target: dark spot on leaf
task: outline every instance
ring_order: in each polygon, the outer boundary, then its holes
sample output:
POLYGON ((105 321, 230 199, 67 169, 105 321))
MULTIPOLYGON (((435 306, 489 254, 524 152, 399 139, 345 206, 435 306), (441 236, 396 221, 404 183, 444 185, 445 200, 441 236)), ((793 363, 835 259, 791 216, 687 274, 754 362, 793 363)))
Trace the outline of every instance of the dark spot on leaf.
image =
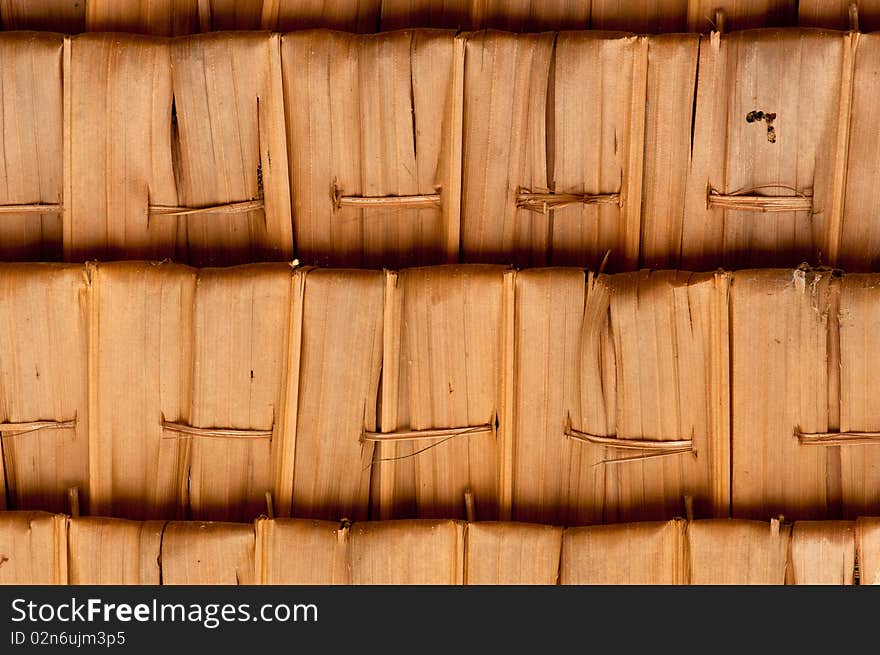
POLYGON ((767 126, 767 140, 771 143, 776 143, 776 135, 773 123, 778 115, 774 112, 764 112, 760 110, 751 110, 746 116, 746 121, 749 123, 764 121, 767 126))

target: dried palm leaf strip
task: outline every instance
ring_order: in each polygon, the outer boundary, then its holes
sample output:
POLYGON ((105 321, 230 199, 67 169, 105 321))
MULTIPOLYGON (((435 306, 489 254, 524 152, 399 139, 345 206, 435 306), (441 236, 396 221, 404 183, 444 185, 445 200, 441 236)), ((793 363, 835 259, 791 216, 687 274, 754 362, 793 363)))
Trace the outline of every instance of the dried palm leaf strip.
POLYGON ((855 561, 855 543, 856 523, 851 521, 799 521, 794 524, 792 532, 789 572, 789 583, 812 585, 822 584, 839 585, 854 585, 855 561))
POLYGON ((716 29, 741 30, 753 28, 786 26, 796 24, 798 3, 794 0, 687 0, 687 31, 707 32, 716 29), (717 16, 720 11, 724 16, 717 16), (723 23, 719 25, 719 17, 723 23))
POLYGON ((439 3, 435 0, 381 0, 380 29, 384 31, 421 27, 426 27, 452 29, 469 29, 473 27, 472 15, 476 2, 472 0, 443 0, 439 3))
POLYGON ((352 584, 398 585, 411 584, 432 584, 455 585, 463 583, 466 524, 459 520, 414 520, 381 521, 353 524, 349 537, 349 562, 352 584))
MULTIPOLYGON (((283 32, 317 28, 325 28, 350 32, 367 33, 377 31, 380 11, 386 3, 379 0, 360 0, 356 2, 338 2, 328 3, 323 0, 263 0, 261 24, 262 28, 283 32)), ((433 22, 422 25, 412 22, 398 27, 448 27, 433 22)), ((382 30, 397 28, 383 25, 382 30)))
POLYGON ((844 201, 838 258, 833 263, 854 271, 875 271, 880 261, 880 232, 872 219, 880 202, 875 181, 880 170, 880 158, 877 153, 880 142, 872 117, 880 90, 877 75, 880 70, 880 36, 872 34, 860 34, 854 41, 854 61, 851 108, 848 138, 848 154, 844 192, 844 201))
POLYGON ((130 0, 124 3, 113 0, 86 0, 85 5, 85 30, 92 32, 129 32, 147 34, 158 36, 173 36, 191 34, 199 31, 198 0, 130 0))
POLYGON ((758 518, 781 514, 796 519, 823 519, 832 515, 836 492, 828 483, 835 468, 824 448, 802 446, 793 433, 796 428, 808 433, 825 432, 833 428, 829 397, 837 403, 836 394, 829 395, 830 373, 835 370, 829 349, 828 333, 832 302, 831 272, 796 270, 736 271, 731 287, 732 417, 732 510, 735 517, 758 518))
POLYGON ((152 207, 151 221, 174 224, 179 221, 185 228, 189 262, 198 265, 227 265, 258 261, 280 261, 292 259, 293 249, 280 61, 280 36, 261 33, 223 33, 173 39, 170 47, 176 115, 172 143, 178 180, 179 208, 152 207))
POLYGON ((36 511, 0 512, 0 560, 4 560, 0 571, 0 585, 54 585, 67 583, 67 566, 66 553, 67 531, 67 517, 36 511))
POLYGON ((468 37, 465 64, 464 182, 462 216, 462 247, 465 260, 511 262, 521 265, 553 264, 598 266, 610 249, 612 266, 635 267, 638 257, 641 206, 648 41, 631 35, 597 32, 563 32, 556 37, 555 51, 551 34, 519 36, 488 31, 468 37))
POLYGON ((21 32, 0 34, 0 105, 3 127, 0 150, 0 257, 5 260, 60 260, 62 231, 61 214, 62 179, 62 61, 63 39, 60 35, 21 32))
POLYGON ((306 31, 283 36, 283 71, 288 123, 291 192, 293 196, 295 231, 299 257, 309 263, 362 266, 426 264, 457 260, 460 157, 453 121, 458 96, 453 94, 455 41, 453 32, 429 30, 362 36, 324 31, 306 31))
POLYGON ((251 585, 256 583, 254 551, 255 547, 254 525, 248 524, 213 522, 171 522, 166 524, 161 544, 162 585, 251 585))
POLYGON ((204 32, 230 30, 255 30, 260 29, 264 0, 197 0, 200 27, 200 31, 204 32))
POLYGON ((461 221, 461 248, 464 261, 511 263, 519 265, 545 264, 548 250, 549 217, 517 206, 520 192, 549 193, 547 162, 547 92, 555 36, 551 33, 522 35, 489 31, 468 35, 465 42, 463 136, 463 175, 461 221))
POLYGON ((880 584, 880 519, 873 517, 859 517, 856 522, 856 559, 858 567, 859 584, 866 585, 875 585, 880 584))
POLYGON ((828 423, 828 430, 837 430, 839 434, 832 438, 841 439, 839 447, 819 448, 828 452, 829 465, 838 468, 832 472, 839 481, 839 501, 843 517, 852 519, 861 514, 874 513, 880 501, 880 470, 880 411, 871 392, 880 381, 877 367, 880 363, 880 355, 874 345, 880 336, 880 289, 878 285, 880 277, 875 274, 847 275, 832 281, 832 299, 837 301, 829 316, 828 339, 831 346, 829 360, 829 381, 836 380, 837 384, 829 385, 829 413, 837 419, 828 423))
POLYGON ((478 516, 487 520, 498 519, 500 449, 495 427, 501 392, 500 358, 505 268, 493 266, 468 265, 411 269, 388 274, 385 304, 385 345, 383 356, 381 435, 371 437, 381 440, 374 462, 374 489, 378 481, 378 516, 385 518, 465 518, 464 492, 473 491, 478 516))
POLYGON ((726 517, 729 505, 728 274, 645 272, 598 276, 590 287, 583 325, 580 370, 582 423, 576 417, 565 435, 579 442, 586 458, 599 468, 585 479, 598 486, 594 502, 606 522, 662 519, 680 512, 682 495, 694 497, 699 514, 726 517))
POLYGON ((560 583, 566 585, 603 584, 646 584, 657 585, 683 584, 685 580, 684 539, 686 522, 682 520, 672 520, 665 522, 651 522, 569 528, 563 532, 560 583))
POLYGON ((590 3, 582 0, 472 0, 472 21, 473 29, 497 29, 515 32, 538 32, 550 30, 564 30, 585 29, 589 26, 590 10, 590 3))
POLYGON ((83 585, 157 585, 161 583, 160 552, 165 521, 152 521, 140 522, 121 519, 90 517, 69 518, 67 553, 70 584, 83 585))
POLYGON ((67 57, 66 133, 65 254, 71 260, 97 255, 112 258, 160 258, 173 256, 201 264, 229 264, 253 260, 284 260, 293 256, 284 136, 278 37, 266 34, 229 34, 167 39, 117 35, 83 35, 69 41, 67 57), (226 92, 231 86, 234 90, 232 102, 226 92))
POLYGON ((692 155, 682 241, 682 267, 706 268, 722 262, 725 266, 796 265, 805 259, 815 261, 821 252, 835 258, 833 236, 839 224, 846 134, 840 128, 846 112, 846 89, 850 79, 851 37, 846 34, 804 29, 773 30, 768 29, 705 37, 701 46, 692 155))
POLYGON ((274 490, 274 475, 281 437, 280 417, 284 403, 285 351, 287 343, 290 306, 290 266, 283 264, 255 264, 238 267, 200 270, 197 275, 193 324, 193 385, 189 424, 170 427, 165 425, 165 437, 177 435, 187 455, 188 505, 191 517, 204 520, 252 520, 264 511, 265 493, 274 490))
POLYGON ((880 4, 875 0, 798 0, 798 24, 803 27, 816 27, 842 30, 853 29, 868 32, 876 30, 878 26, 878 14, 880 14, 880 4))
POLYGON ((641 219, 641 233, 639 245, 640 265, 648 267, 680 267, 682 232, 687 192, 687 180, 691 154, 691 142, 700 38, 696 35, 668 34, 647 37, 647 75, 645 96, 644 161, 641 219))
MULTIPOLYGON (((876 336, 878 290, 876 275, 848 275, 827 280, 831 274, 806 274, 799 271, 790 279, 806 298, 810 308, 803 311, 823 332, 814 338, 825 341, 790 354, 813 364, 816 377, 814 388, 826 398, 816 397, 818 408, 804 406, 793 414, 774 410, 770 421, 778 422, 781 440, 784 433, 780 417, 787 415, 793 435, 784 439, 786 452, 794 450, 797 454, 790 457, 781 453, 764 461, 773 467, 805 465, 811 467, 818 459, 822 466, 811 486, 815 489, 824 485, 824 495, 814 501, 827 511, 827 515, 854 518, 859 514, 872 511, 878 500, 876 470, 880 455, 880 418, 867 390, 872 388, 875 364, 870 346, 876 336), (814 347, 816 355, 803 356, 814 347), (816 276, 807 281, 805 275, 816 276)), ((737 449, 736 430, 737 410, 734 406, 734 449, 737 449)), ((800 484, 807 485, 808 476, 802 472, 796 477, 800 484)), ((798 518, 802 515, 795 508, 785 510, 791 517, 798 518)), ((770 316, 783 321, 781 311, 770 316)), ((819 512, 814 518, 824 518, 826 514, 819 512)), ((734 481, 734 495, 738 487, 734 481)))
POLYGON ((163 38, 116 34, 86 34, 68 39, 65 48, 65 176, 64 253, 67 260, 137 258, 160 259, 175 255, 181 243, 177 220, 152 219, 148 205, 179 206, 172 161, 172 77, 169 41, 163 38))
POLYGON ((643 33, 664 32, 687 32, 688 0, 592 0, 590 4, 590 25, 591 29, 610 30, 625 30, 643 33))
POLYGON ((349 584, 348 560, 348 526, 334 522, 303 519, 263 519, 256 522, 256 565, 259 584, 278 585, 314 585, 349 584))
POLYGON ((465 583, 471 585, 486 585, 490 584, 517 585, 529 584, 554 585, 558 580, 563 531, 561 527, 534 524, 501 522, 468 523, 465 565, 465 583))
MULTIPOLYGON (((16 509, 38 508, 59 511, 67 510, 67 490, 71 487, 87 488, 89 477, 88 329, 87 282, 82 267, 57 264, 2 264, 0 268, 0 395, 0 438, 6 482, 6 493, 16 509)), ((89 501, 85 498, 83 505, 88 509, 89 501)))
POLYGON ((567 415, 580 426, 579 363, 581 329, 584 313, 587 280, 584 271, 576 269, 536 269, 517 272, 515 280, 513 367, 507 383, 512 389, 512 430, 510 475, 504 475, 510 486, 511 519, 521 521, 571 525, 601 521, 603 468, 595 466, 598 454, 563 436, 567 415))
POLYGON ((50 31, 64 33, 78 33, 84 30, 85 2, 81 0, 40 0, 36 2, 32 0, 0 0, 0 24, 4 30, 31 30, 50 31))
POLYGON ((687 550, 688 582, 694 585, 743 585, 747 584, 780 585, 785 583, 791 526, 776 519, 766 522, 729 519, 710 519, 687 522, 687 550))
POLYGON ((120 263, 90 266, 89 433, 89 483, 92 514, 138 519, 181 517, 185 509, 187 480, 186 468, 188 439, 166 438, 163 420, 192 425, 194 370, 194 304, 196 300, 196 270, 174 264, 120 263))
POLYGON ((376 431, 378 390, 382 359, 384 276, 381 271, 351 270, 296 271, 302 291, 300 304, 292 303, 290 365, 285 406, 291 411, 286 430, 288 467, 281 466, 282 474, 290 477, 279 482, 279 488, 291 491, 279 491, 279 513, 286 516, 292 503, 292 515, 297 517, 336 520, 347 518, 354 520, 366 519, 369 511, 370 465, 373 454, 373 443, 360 439, 364 430, 376 431))

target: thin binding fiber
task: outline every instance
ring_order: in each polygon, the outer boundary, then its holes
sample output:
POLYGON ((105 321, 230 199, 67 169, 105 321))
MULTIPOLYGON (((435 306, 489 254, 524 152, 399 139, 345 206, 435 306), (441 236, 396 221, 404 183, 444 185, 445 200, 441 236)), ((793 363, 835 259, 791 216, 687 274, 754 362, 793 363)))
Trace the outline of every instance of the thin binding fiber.
POLYGON ((689 584, 740 585, 753 584, 772 585, 781 585, 785 583, 791 526, 774 519, 769 524, 765 522, 727 519, 688 521, 687 530, 687 543, 689 584))
POLYGON ((469 585, 557 585, 563 531, 561 527, 522 523, 478 522, 468 524, 467 537, 465 583, 469 585))
POLYGON ((54 585, 67 583, 67 564, 65 555, 67 536, 67 517, 34 511, 15 511, 13 512, 0 512, 0 557, 3 561, 3 565, 0 569, 0 585, 54 585))
POLYGON ((272 519, 260 518, 256 524, 256 565, 259 585, 324 585, 349 583, 348 556, 348 528, 336 522, 301 519, 272 519))
POLYGON ((685 583, 685 574, 683 552, 686 521, 681 520, 584 527, 566 529, 563 534, 560 576, 560 584, 567 585, 602 584, 636 584, 667 585, 685 583))
POLYGON ((248 524, 202 522, 169 522, 165 527, 161 553, 162 583, 166 585, 251 585, 256 583, 254 554, 255 544, 254 525, 248 524))
POLYGON ((431 584, 458 585, 463 583, 465 535, 466 526, 464 522, 448 520, 399 520, 354 524, 350 532, 349 549, 351 583, 356 585, 363 584, 386 585, 431 584))
POLYGON ((62 148, 63 138, 62 61, 63 39, 61 35, 30 32, 0 34, 0 106, 4 129, 0 143, 0 152, 4 165, 0 171, 0 255, 5 260, 31 259, 60 260, 62 251, 61 207, 63 166, 62 148))
POLYGON ((95 517, 74 517, 69 519, 67 553, 70 585, 157 585, 161 583, 160 550, 165 524, 162 520, 141 522, 118 519, 95 517))
MULTIPOLYGON (((0 434, 5 475, 0 471, 0 483, 5 478, 6 491, 0 505, 9 497, 14 508, 60 511, 67 509, 67 489, 77 487, 85 492, 89 479, 89 443, 90 415, 88 398, 88 283, 81 266, 54 264, 5 264, 0 266, 0 343, 0 357, 5 361, 0 370, 0 434)), ((83 501, 84 510, 90 507, 86 497, 83 501)))
POLYGON ((468 265, 408 269, 388 276, 385 309, 385 345, 383 363, 381 433, 367 437, 379 441, 373 472, 378 485, 378 511, 381 518, 465 518, 464 492, 473 492, 477 516, 485 520, 498 519, 501 451, 495 421, 501 400, 501 346, 504 267, 468 265), (430 439, 431 430, 441 430, 441 435, 430 439))
POLYGON ((854 585, 856 523, 851 521, 799 521, 794 524, 792 532, 789 574, 789 583, 801 585, 854 585))
POLYGON ((436 263, 457 257, 457 237, 447 253, 448 230, 458 230, 458 162, 454 158, 453 106, 454 32, 420 30, 364 36, 324 31, 309 31, 285 34, 282 43, 282 64, 287 111, 290 179, 298 253, 303 262, 341 266, 407 265, 436 263))

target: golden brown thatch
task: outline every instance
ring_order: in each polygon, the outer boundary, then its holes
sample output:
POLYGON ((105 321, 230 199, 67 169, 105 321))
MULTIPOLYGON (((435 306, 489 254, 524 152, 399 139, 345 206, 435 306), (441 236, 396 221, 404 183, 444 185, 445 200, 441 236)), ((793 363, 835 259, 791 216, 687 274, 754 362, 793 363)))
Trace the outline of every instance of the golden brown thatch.
POLYGON ((878 277, 801 269, 698 273, 663 271, 596 275, 564 268, 515 271, 488 265, 460 265, 384 271, 297 268, 269 263, 219 269, 197 269, 170 263, 123 262, 107 264, 0 264, 0 304, 10 319, 0 325, 1 374, 3 479, 11 509, 67 509, 69 488, 79 488, 83 513, 137 519, 251 520, 267 509, 266 492, 279 516, 321 519, 461 518, 544 522, 570 525, 668 519, 689 510, 702 517, 825 519, 869 514, 877 503, 873 480, 878 428, 870 394, 878 277))
POLYGON ((4 34, 3 108, 9 122, 25 127, 0 142, 7 164, 0 182, 0 251, 6 259, 171 258, 197 266, 300 259, 306 264, 402 266, 458 262, 581 266, 612 271, 635 270, 642 265, 710 269, 720 265, 794 266, 803 260, 869 271, 877 260, 877 235, 868 218, 874 205, 875 131, 870 110, 878 65, 873 36, 856 32, 783 28, 724 33, 659 35, 590 31, 526 34, 425 29, 365 35, 326 31, 217 33, 169 37, 98 33, 74 35, 61 44, 58 35, 4 34), (49 73, 35 76, 31 59, 49 73), (739 91, 745 83, 755 90, 747 98, 739 91))
POLYGON ((195 522, 134 521, 91 517, 72 518, 39 512, 0 512, 0 583, 27 584, 183 584, 515 584, 519 585, 624 584, 854 584, 857 570, 862 584, 875 584, 878 544, 875 535, 877 518, 859 518, 857 522, 799 522, 720 520, 649 522, 570 528, 525 523, 418 520, 342 523, 299 519, 259 519, 255 524, 195 522))
POLYGON ((364 1, 224 0, 0 0, 0 259, 0 527, 0 582, 38 583, 265 584, 874 583, 880 422, 872 402, 880 323, 880 233, 876 226, 878 38, 860 31, 880 18, 880 4, 778 0, 703 1, 371 0, 364 1))

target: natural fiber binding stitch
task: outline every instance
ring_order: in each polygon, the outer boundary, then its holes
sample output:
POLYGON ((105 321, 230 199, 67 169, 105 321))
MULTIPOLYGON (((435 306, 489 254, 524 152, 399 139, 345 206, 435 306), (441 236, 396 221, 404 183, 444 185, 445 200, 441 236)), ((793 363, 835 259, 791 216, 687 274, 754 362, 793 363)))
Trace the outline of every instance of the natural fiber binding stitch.
POLYGON ((707 208, 768 213, 807 211, 812 211, 813 205, 812 195, 804 194, 789 186, 777 184, 757 185, 747 190, 737 191, 730 194, 722 194, 709 186, 707 194, 707 208), (758 190, 768 188, 788 189, 795 195, 779 196, 774 196, 755 194, 758 190))

